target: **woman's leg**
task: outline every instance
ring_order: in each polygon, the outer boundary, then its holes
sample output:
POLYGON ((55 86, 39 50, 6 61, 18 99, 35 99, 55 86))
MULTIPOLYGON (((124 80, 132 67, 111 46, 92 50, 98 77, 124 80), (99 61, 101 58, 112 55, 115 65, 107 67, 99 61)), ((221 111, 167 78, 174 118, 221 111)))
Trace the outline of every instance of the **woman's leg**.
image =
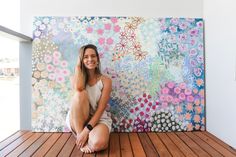
POLYGON ((104 124, 102 123, 98 123, 89 134, 89 136, 88 143, 82 148, 81 149, 82 152, 87 153, 91 153, 95 151, 98 151, 106 149, 108 147, 109 137, 110 135, 108 127, 104 124))
POLYGON ((70 119, 70 123, 71 127, 76 134, 77 135, 83 130, 85 122, 88 120, 89 114, 89 104, 88 95, 86 90, 83 90, 83 91, 75 93, 72 99, 71 114, 70 119))

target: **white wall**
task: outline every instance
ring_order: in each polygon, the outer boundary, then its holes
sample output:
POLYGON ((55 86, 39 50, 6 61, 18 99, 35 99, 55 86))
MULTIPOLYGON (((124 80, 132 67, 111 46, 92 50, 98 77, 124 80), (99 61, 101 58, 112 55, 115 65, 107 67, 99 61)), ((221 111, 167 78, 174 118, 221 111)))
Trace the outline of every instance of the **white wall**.
POLYGON ((203 6, 202 4, 203 0, 177 0, 179 1, 171 0, 147 0, 149 1, 141 0, 21 0, 21 30, 24 35, 32 36, 32 24, 34 16, 132 16, 155 17, 202 17, 203 11, 203 6))
POLYGON ((206 65, 206 110, 207 130, 230 145, 236 148, 236 81, 236 15, 236 0, 204 0, 204 8, 205 30, 205 43, 206 65))

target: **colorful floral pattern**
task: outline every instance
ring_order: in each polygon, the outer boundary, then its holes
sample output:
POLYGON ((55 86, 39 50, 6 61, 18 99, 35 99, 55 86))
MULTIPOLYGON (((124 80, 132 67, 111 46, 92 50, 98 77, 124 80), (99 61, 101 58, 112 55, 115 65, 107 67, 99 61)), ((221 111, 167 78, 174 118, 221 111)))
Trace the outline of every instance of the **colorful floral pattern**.
POLYGON ((153 18, 131 17, 35 17, 33 37, 32 71, 32 89, 33 93, 32 112, 32 127, 34 131, 68 131, 65 125, 65 121, 66 115, 70 106, 70 99, 73 94, 71 88, 70 77, 73 75, 79 48, 83 45, 90 43, 97 45, 102 65, 102 72, 112 78, 113 82, 113 88, 108 109, 111 113, 113 124, 113 131, 122 132, 153 132, 205 130, 205 96, 204 67, 203 20, 196 18, 153 18))

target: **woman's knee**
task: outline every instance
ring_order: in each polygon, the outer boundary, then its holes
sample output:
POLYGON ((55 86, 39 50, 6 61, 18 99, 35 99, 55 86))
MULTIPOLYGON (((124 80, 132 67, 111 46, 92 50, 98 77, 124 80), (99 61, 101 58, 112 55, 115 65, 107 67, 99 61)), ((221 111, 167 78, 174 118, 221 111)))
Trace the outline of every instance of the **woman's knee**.
POLYGON ((89 142, 89 146, 90 146, 92 150, 97 151, 103 150, 107 148, 108 146, 108 141, 101 138, 97 139, 91 140, 89 142))
POLYGON ((82 102, 87 101, 88 101, 88 95, 86 90, 82 90, 84 91, 77 91, 75 92, 73 97, 72 100, 74 102, 80 103, 78 102, 82 101, 84 101, 82 102))
POLYGON ((99 124, 95 126, 93 130, 90 132, 89 136, 89 140, 88 142, 90 147, 95 151, 99 151, 107 148, 108 146, 109 140, 109 136, 110 136, 108 127, 104 124, 103 123, 99 123, 99 124))

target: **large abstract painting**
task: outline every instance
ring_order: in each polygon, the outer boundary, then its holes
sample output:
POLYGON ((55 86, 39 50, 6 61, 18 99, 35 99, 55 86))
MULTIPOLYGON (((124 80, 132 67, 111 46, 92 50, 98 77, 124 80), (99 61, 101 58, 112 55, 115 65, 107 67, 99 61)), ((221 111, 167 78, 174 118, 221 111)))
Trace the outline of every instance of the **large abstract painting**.
POLYGON ((70 77, 73 75, 78 54, 78 50, 81 46, 89 43, 95 44, 98 48, 102 64, 102 70, 103 74, 108 75, 113 81, 113 88, 110 100, 107 108, 111 113, 113 124, 113 131, 118 132, 155 132, 205 130, 205 128, 204 65, 203 24, 203 20, 198 18, 154 18, 132 17, 35 17, 34 24, 33 38, 32 71, 32 127, 34 131, 68 131, 65 124, 65 120, 67 112, 70 106, 70 100, 73 93, 71 89, 70 77))

